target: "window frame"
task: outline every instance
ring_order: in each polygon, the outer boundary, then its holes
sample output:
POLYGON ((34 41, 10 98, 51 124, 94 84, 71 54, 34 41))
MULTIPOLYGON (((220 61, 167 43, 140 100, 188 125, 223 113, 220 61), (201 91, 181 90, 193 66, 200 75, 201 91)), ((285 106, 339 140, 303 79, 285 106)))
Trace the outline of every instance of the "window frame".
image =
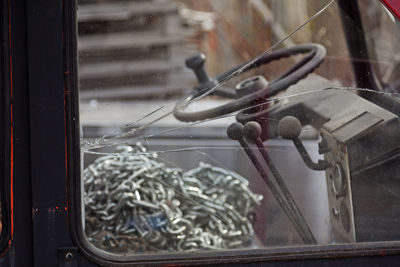
POLYGON ((0 21, 2 32, 0 37, 1 47, 0 58, 1 62, 0 73, 1 89, 0 96, 1 100, 0 119, 0 129, 2 129, 2 133, 0 136, 0 151, 1 155, 0 168, 1 175, 0 184, 0 200, 2 220, 1 218, 2 227, 0 234, 0 255, 4 255, 9 248, 12 235, 12 225, 13 221, 12 214, 12 184, 13 162, 13 144, 12 140, 13 136, 12 121, 12 101, 11 70, 10 47, 10 33, 8 29, 9 23, 9 9, 6 1, 2 1, 2 5, 0 15, 0 21))
MULTIPOLYGON (((106 252, 94 247, 86 238, 82 225, 83 216, 82 211, 82 190, 81 167, 79 107, 78 69, 77 46, 77 5, 75 1, 63 1, 64 27, 64 63, 69 72, 64 78, 69 90, 65 105, 66 127, 68 182, 69 221, 71 228, 73 240, 84 257, 93 262, 100 265, 127 266, 146 264, 193 264, 197 265, 210 264, 228 264, 257 263, 274 264, 274 266, 287 266, 288 261, 300 261, 306 265, 317 266, 327 263, 340 266, 345 263, 351 263, 355 266, 361 266, 390 263, 400 261, 400 241, 393 241, 347 244, 320 245, 251 249, 247 249, 223 251, 213 251, 189 253, 151 254, 141 254, 129 256, 122 256, 106 252)), ((346 5, 346 0, 337 0, 341 4, 346 5)), ((354 68, 364 68, 355 64, 354 68)))

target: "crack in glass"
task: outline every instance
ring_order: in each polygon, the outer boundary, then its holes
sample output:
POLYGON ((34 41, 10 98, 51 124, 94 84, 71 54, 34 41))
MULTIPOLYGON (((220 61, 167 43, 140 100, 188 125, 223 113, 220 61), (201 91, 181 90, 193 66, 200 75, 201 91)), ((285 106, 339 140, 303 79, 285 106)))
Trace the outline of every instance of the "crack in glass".
MULTIPOLYGON (((277 229, 261 229, 268 221, 278 229, 282 220, 283 229, 288 229, 286 243, 275 236, 276 240, 269 241, 273 245, 335 243, 335 239, 322 231, 330 229, 351 242, 355 242, 357 234, 354 220, 349 214, 361 208, 351 202, 351 197, 359 197, 348 181, 350 175, 356 176, 362 169, 357 160, 350 161, 349 156, 352 152, 338 143, 322 125, 334 118, 317 118, 306 102, 319 95, 329 97, 335 94, 344 102, 347 94, 386 97, 398 101, 400 94, 388 87, 386 92, 365 88, 358 88, 354 82, 349 86, 342 86, 340 81, 331 79, 328 87, 324 81, 306 90, 298 90, 310 76, 315 77, 321 74, 308 74, 277 95, 260 94, 258 90, 253 92, 257 100, 232 112, 193 122, 181 123, 158 128, 154 126, 182 110, 193 108, 192 105, 213 97, 218 90, 231 87, 230 83, 246 80, 238 77, 255 66, 260 59, 276 52, 280 46, 290 47, 296 43, 292 38, 307 27, 313 28, 317 39, 322 41, 327 31, 326 27, 319 28, 313 23, 325 14, 337 12, 338 0, 324 1, 323 7, 284 36, 284 28, 279 27, 276 35, 283 37, 255 58, 242 64, 209 83, 186 102, 165 101, 159 106, 138 119, 112 129, 106 134, 92 139, 81 137, 81 151, 85 167, 83 171, 83 196, 85 215, 84 229, 88 240, 100 249, 113 253, 180 252, 203 250, 220 250, 271 246, 265 239, 266 231, 272 232, 277 229), (319 178, 323 177, 326 171, 327 189, 321 187, 320 182, 308 189, 286 177, 296 177, 296 172, 289 165, 301 162, 307 175, 312 176, 303 163, 308 161, 316 169, 320 168, 319 178), (240 129, 232 134, 224 132, 224 136, 218 136, 214 142, 207 143, 207 136, 198 138, 201 144, 178 142, 179 134, 186 135, 189 140, 202 127, 207 129, 209 124, 224 125, 228 122, 240 129), (292 140, 274 147, 275 137, 283 137, 284 133, 275 133, 284 117, 298 115, 300 129, 297 135, 290 128, 288 136, 295 135, 292 140), (324 225, 312 223, 312 217, 325 215, 324 225), (329 172, 334 161, 346 166, 335 167, 341 172, 329 172), (296 101, 302 102, 292 111, 283 110, 296 101), (313 197, 324 200, 325 208, 313 202, 313 197), (267 207, 278 216, 276 220, 264 211, 267 207), (252 131, 248 131, 249 121, 258 123, 252 131), (166 138, 168 145, 158 144, 154 140, 166 138), (315 211, 303 204, 297 204, 302 201, 315 206, 315 211), (313 138, 300 139, 299 134, 310 134, 313 138), (279 108, 283 109, 282 115, 271 116, 279 108), (330 189, 330 183, 344 187, 330 189), (309 147, 326 153, 310 152, 309 147), (239 119, 253 114, 258 114, 248 119, 239 119), (304 123, 314 126, 304 130, 304 123), (273 131, 270 137, 266 138, 266 131, 273 131), (290 152, 287 162, 282 162, 290 152), (248 160, 247 165, 239 161, 248 160), (344 230, 340 225, 346 225, 344 230)), ((359 113, 356 109, 343 115, 347 123, 359 119, 370 128, 384 120, 366 111, 359 113)), ((262 10, 263 1, 252 0, 252 4, 262 10)), ((346 128, 346 124, 339 121, 332 129, 346 128)), ((387 68, 385 76, 392 76, 396 68, 387 68)), ((298 67, 294 67, 280 77, 290 76, 298 67)), ((378 185, 387 191, 386 185, 381 185, 372 179, 369 183, 378 185)), ((329 50, 325 60, 341 60, 329 55, 329 50)), ((378 155, 374 160, 380 164, 385 164, 378 155)), ((353 129, 343 133, 349 135, 359 130, 353 129)), ((360 155, 360 161, 371 163, 360 155)), ((296 62, 304 62, 296 56, 296 62)), ((374 162, 369 168, 375 168, 374 162)))

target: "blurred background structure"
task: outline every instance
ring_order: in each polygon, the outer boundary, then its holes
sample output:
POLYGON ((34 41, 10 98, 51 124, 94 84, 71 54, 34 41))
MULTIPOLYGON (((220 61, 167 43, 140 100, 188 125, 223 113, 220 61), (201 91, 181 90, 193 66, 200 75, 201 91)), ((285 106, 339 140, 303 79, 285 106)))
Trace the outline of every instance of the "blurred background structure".
POLYGON ((136 0, 132 1, 90 1, 86 0, 80 2, 78 14, 79 32, 79 67, 81 99, 136 99, 152 97, 160 98, 181 93, 184 88, 189 87, 189 82, 182 63, 191 46, 186 44, 185 39, 190 35, 190 31, 183 28, 177 4, 170 1, 151 0, 143 1, 136 0))
MULTIPOLYGON (((326 3, 322 1, 314 1, 305 8, 301 0, 282 0, 278 1, 252 0, 239 1, 215 0, 112 0, 81 0, 79 4, 78 18, 79 28, 79 56, 81 100, 98 99, 132 99, 155 98, 161 99, 180 95, 191 88, 195 82, 193 73, 184 66, 185 58, 199 51, 207 55, 206 69, 212 77, 255 57, 270 47, 304 22, 326 3), (297 4, 301 8, 295 9, 286 7, 297 4)), ((312 42, 322 43, 334 57, 327 57, 331 64, 325 64, 319 72, 335 73, 335 77, 328 77, 340 81, 346 85, 351 85, 352 79, 349 61, 341 58, 347 58, 347 53, 342 32, 337 30, 341 23, 334 11, 325 14, 282 44, 281 47, 288 47, 297 43, 312 42), (315 29, 316 25, 335 25, 331 28, 323 27, 315 29), (323 23, 335 19, 337 25, 331 22, 323 23), (334 72, 325 68, 335 68, 334 72)), ((270 79, 287 68, 292 61, 288 59, 287 63, 274 64, 263 68, 263 73, 270 79)))

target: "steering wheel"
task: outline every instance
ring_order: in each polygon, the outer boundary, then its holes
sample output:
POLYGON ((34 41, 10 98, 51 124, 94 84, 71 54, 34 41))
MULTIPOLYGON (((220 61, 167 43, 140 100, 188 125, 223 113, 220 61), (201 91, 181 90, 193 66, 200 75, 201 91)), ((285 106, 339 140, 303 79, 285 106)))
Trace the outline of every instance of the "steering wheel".
POLYGON ((294 46, 290 48, 282 49, 276 51, 272 53, 263 55, 256 59, 238 66, 228 71, 214 79, 209 79, 204 69, 205 56, 202 55, 190 58, 186 61, 186 66, 192 69, 195 73, 200 84, 195 86, 192 91, 177 102, 174 114, 175 118, 181 121, 188 122, 192 122, 199 121, 226 115, 239 110, 248 108, 256 101, 262 100, 275 95, 304 78, 321 64, 326 55, 326 49, 322 45, 310 43, 294 46), (239 70, 243 73, 269 63, 273 61, 299 54, 307 54, 304 58, 295 64, 289 69, 268 85, 254 92, 252 92, 238 98, 233 89, 217 88, 213 90, 213 94, 235 99, 228 103, 212 108, 205 110, 190 112, 185 111, 188 105, 196 98, 207 93, 214 88, 221 82, 225 80, 239 70))

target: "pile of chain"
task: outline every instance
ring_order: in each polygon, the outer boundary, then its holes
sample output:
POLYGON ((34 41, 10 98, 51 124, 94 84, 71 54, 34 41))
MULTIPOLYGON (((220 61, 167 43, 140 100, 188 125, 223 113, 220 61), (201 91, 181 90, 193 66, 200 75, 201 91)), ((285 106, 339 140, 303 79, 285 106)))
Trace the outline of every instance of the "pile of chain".
POLYGON ((254 205, 260 203, 262 196, 254 193, 249 189, 247 180, 235 173, 203 163, 197 168, 185 172, 181 169, 168 167, 158 159, 158 155, 154 153, 147 153, 146 148, 138 143, 135 147, 127 146, 119 147, 116 155, 109 155, 98 158, 84 170, 84 199, 86 219, 85 226, 85 232, 90 242, 104 250, 117 253, 126 252, 187 251, 202 249, 221 249, 245 247, 250 245, 254 235, 252 223, 254 211, 254 205))

